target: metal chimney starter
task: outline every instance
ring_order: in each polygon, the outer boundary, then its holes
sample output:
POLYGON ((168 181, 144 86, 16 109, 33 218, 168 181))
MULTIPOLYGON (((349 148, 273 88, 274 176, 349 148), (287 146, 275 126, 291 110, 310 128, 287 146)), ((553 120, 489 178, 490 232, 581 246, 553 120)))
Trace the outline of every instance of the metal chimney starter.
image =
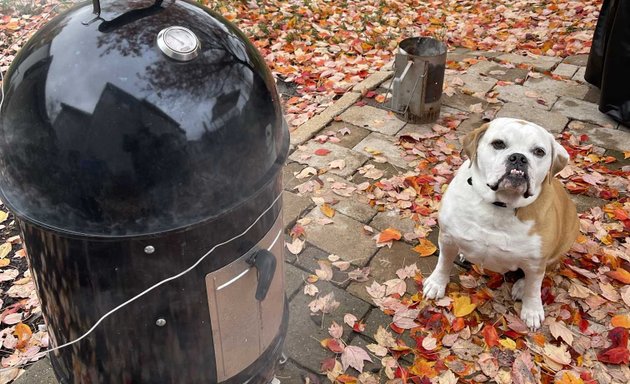
POLYGON ((151 287, 156 287, 108 316, 86 338, 50 354, 55 374, 62 383, 271 383, 287 330, 288 312, 284 291, 281 183, 281 170, 288 151, 289 136, 272 76, 257 50, 237 28, 220 16, 190 1, 95 0, 93 4, 80 4, 54 19, 31 38, 12 63, 4 82, 5 99, 0 112, 0 197, 17 217, 53 346, 59 346, 79 338, 108 312, 151 287), (189 268, 181 277, 163 281, 189 268))
POLYGON ((414 123, 425 123, 432 122, 438 119, 440 111, 447 49, 445 44, 435 39, 426 37, 415 37, 405 39, 399 43, 399 51, 396 55, 394 65, 395 71, 392 83, 392 95, 390 108, 401 116, 404 120, 414 123))

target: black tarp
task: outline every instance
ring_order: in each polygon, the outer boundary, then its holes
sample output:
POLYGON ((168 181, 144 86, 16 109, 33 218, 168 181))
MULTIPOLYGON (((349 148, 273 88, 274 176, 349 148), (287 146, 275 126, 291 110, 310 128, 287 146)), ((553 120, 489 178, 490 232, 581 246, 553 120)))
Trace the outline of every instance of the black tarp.
POLYGON ((630 128, 630 0, 604 0, 602 6, 594 34, 585 74, 585 80, 601 89, 599 104, 600 111, 607 114, 614 119, 630 128))

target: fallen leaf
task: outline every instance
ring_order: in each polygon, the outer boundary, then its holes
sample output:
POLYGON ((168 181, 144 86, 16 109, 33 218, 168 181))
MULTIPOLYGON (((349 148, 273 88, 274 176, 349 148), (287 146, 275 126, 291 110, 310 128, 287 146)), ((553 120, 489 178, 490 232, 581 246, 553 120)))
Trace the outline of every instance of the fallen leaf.
POLYGON ((499 370, 499 366, 498 361, 492 354, 488 353, 482 353, 478 358, 477 362, 479 365, 483 373, 490 378, 494 378, 497 374, 499 370))
POLYGON ((349 367, 356 369, 359 373, 363 372, 364 362, 365 361, 373 362, 368 354, 363 348, 356 346, 347 346, 343 351, 341 357, 342 366, 344 371, 349 367))
POLYGON ((320 206, 320 210, 326 217, 330 218, 334 217, 335 213, 335 209, 330 206, 329 204, 325 203, 324 204, 320 206))
POLYGON ((11 251, 12 249, 12 245, 8 242, 6 242, 1 245, 0 246, 0 259, 4 259, 11 251))
POLYGON ((315 270, 315 273, 319 280, 328 281, 332 280, 333 276, 333 272, 331 267, 329 263, 327 261, 323 260, 318 260, 318 264, 320 268, 315 270))
POLYGON ((32 335, 32 331, 29 326, 22 323, 18 323, 15 328, 14 334, 18 339, 16 347, 18 349, 22 349, 26 347, 32 335))
POLYGON ((394 314, 393 319, 393 324, 402 329, 411 329, 416 327, 419 325, 414 321, 420 312, 420 309, 407 309, 409 308, 398 311, 394 314))
POLYGON ((339 307, 340 303, 334 299, 334 291, 325 296, 317 298, 309 303, 308 305, 311 312, 316 313, 320 311, 325 314, 329 314, 338 307, 339 307))
POLYGON ((341 170, 345 168, 346 164, 345 160, 343 159, 337 159, 329 163, 329 168, 332 169, 337 169, 341 170))
POLYGON ((549 325, 549 330, 553 337, 556 339, 560 338, 566 343, 571 347, 573 343, 573 335, 571 331, 563 324, 552 319, 549 325))
POLYGON ((377 242, 380 243, 385 243, 394 240, 400 240, 402 236, 401 232, 395 229, 391 228, 388 228, 384 230, 379 234, 377 242))
POLYGON ((611 321, 611 325, 614 327, 620 327, 628 329, 630 329, 630 315, 628 314, 620 314, 612 317, 611 321))
POLYGON ((565 344, 560 344, 560 346, 556 346, 551 344, 546 344, 543 348, 543 357, 550 359, 545 361, 549 364, 550 360, 558 365, 560 368, 554 370, 558 370, 562 368, 562 366, 569 365, 571 362, 571 356, 565 344))
POLYGON ((338 339, 328 338, 327 339, 321 340, 320 345, 321 343, 322 347, 326 348, 335 353, 342 353, 345 349, 343 345, 338 339))
POLYGON ((432 255, 437 251, 437 248, 430 240, 426 239, 419 239, 419 244, 412 248, 412 250, 416 252, 422 257, 424 257, 432 255))
POLYGON ((499 345, 499 336, 497 332, 495 327, 491 324, 486 324, 482 330, 481 332, 488 347, 491 348, 495 346, 499 345))
POLYGON ((606 274, 610 277, 619 281, 625 284, 630 284, 630 272, 622 268, 617 268, 616 270, 607 272, 606 274))
POLYGON ((323 148, 321 148, 316 150, 315 150, 314 154, 318 156, 324 156, 328 155, 331 151, 327 149, 323 148))
POLYGON ((7 212, 0 210, 0 223, 2 223, 8 219, 9 214, 7 212))
POLYGON ((334 320, 328 329, 330 336, 336 339, 341 339, 341 338, 343 334, 343 327, 335 322, 334 320))
POLYGON ((465 295, 460 295, 453 297, 453 314, 457 317, 463 317, 468 315, 474 311, 477 305, 477 304, 471 302, 470 297, 465 295))
POLYGON ((389 351, 388 350, 388 349, 381 345, 377 344, 369 344, 365 347, 377 356, 379 357, 383 357, 387 355, 389 351))
POLYGON ((319 289, 313 284, 312 284, 309 283, 304 286, 304 294, 311 296, 315 296, 319 293, 319 289))
POLYGON ((577 375, 572 372, 568 371, 561 371, 556 374, 556 375, 554 379, 554 384, 584 384, 584 381, 580 378, 579 374, 577 375))
POLYGON ((287 248, 292 254, 297 255, 302 251, 305 243, 306 242, 298 238, 296 238, 290 243, 286 243, 287 248))

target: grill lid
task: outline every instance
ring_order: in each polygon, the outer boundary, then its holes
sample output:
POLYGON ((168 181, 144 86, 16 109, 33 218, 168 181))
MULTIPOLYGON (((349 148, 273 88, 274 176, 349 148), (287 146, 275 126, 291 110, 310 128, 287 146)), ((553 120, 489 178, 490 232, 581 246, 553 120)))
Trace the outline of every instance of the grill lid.
POLYGON ((5 97, 0 114, 0 191, 2 199, 19 217, 59 231, 96 236, 129 236, 167 231, 216 217, 246 200, 279 171, 288 151, 288 136, 273 79, 262 58, 247 38, 225 19, 198 5, 181 1, 157 2, 119 0, 104 2, 100 18, 94 19, 90 4, 80 5, 59 16, 40 31, 26 44, 9 69, 4 86, 5 97))

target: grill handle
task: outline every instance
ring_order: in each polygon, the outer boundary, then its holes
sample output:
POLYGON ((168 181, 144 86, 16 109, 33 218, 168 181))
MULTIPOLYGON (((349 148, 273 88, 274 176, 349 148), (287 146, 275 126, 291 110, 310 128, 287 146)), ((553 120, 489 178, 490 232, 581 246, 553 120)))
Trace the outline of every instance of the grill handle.
POLYGON ((263 301, 265 298, 269 289, 275 273, 276 267, 276 257, 269 251, 265 249, 261 249, 252 255, 247 261, 251 266, 256 268, 257 272, 257 277, 258 283, 255 296, 258 301, 263 301))

